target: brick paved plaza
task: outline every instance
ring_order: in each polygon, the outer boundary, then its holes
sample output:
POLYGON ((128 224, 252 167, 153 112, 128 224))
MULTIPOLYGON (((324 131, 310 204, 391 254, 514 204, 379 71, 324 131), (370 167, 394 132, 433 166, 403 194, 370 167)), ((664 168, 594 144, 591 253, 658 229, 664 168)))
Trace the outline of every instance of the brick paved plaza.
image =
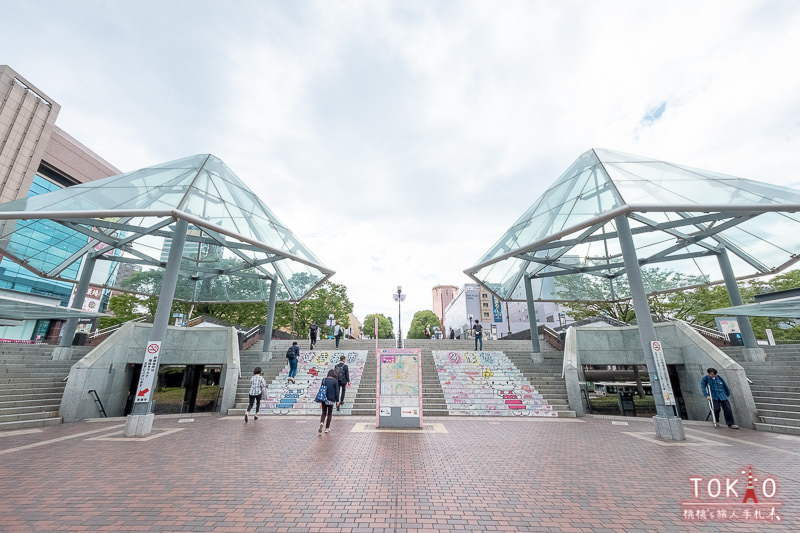
POLYGON ((589 417, 578 419, 426 418, 424 430, 375 431, 373 418, 335 416, 330 434, 317 434, 317 420, 310 417, 263 417, 246 425, 239 417, 197 416, 190 418, 157 417, 152 435, 141 438, 122 437, 122 418, 0 433, 0 531, 185 531, 390 532, 471 531, 586 532, 705 531, 798 531, 800 484, 800 438, 748 430, 715 429, 706 423, 686 423, 687 442, 656 441, 650 420, 589 417), (686 511, 712 513, 722 508, 738 510, 743 515, 728 520, 685 521, 686 511), (739 472, 752 464, 759 506, 743 504, 746 477, 739 472), (781 519, 743 519, 744 514, 775 508, 781 519), (762 480, 770 478, 778 483, 771 500, 762 494, 762 480), (739 497, 726 499, 726 477, 731 484, 739 497), (720 497, 708 497, 709 486, 713 494, 721 486, 720 497), (693 482, 699 487, 699 497, 693 496, 693 482))

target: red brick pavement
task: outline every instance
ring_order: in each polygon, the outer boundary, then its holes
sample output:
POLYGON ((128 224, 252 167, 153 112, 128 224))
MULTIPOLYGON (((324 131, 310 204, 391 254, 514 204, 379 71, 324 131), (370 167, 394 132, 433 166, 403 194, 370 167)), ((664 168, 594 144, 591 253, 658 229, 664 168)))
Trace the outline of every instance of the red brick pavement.
MULTIPOLYGON (((331 434, 318 435, 316 419, 292 417, 263 417, 246 425, 238 418, 206 416, 182 423, 176 418, 157 417, 150 439, 126 439, 121 436, 122 419, 61 425, 30 433, 0 434, 0 531, 226 531, 347 532, 520 531, 524 532, 797 531, 800 527, 800 439, 744 430, 714 429, 706 425, 687 425, 687 443, 656 442, 650 420, 628 419, 630 425, 616 425, 609 419, 552 420, 493 418, 426 419, 427 423, 442 424, 447 433, 420 432, 351 432, 358 422, 374 431, 374 418, 334 417, 331 434), (693 499, 690 477, 712 478, 736 477, 743 467, 752 464, 757 477, 777 479, 780 522, 743 520, 692 522, 683 520, 681 502, 720 502, 707 497, 693 499)), ((736 486, 740 499, 744 494, 743 480, 736 486)))

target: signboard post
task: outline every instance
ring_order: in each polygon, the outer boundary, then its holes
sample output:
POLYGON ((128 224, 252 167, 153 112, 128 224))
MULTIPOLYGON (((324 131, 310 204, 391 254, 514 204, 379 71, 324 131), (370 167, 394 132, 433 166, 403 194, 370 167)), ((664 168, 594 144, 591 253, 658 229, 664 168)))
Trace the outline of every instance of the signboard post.
POLYGON ((659 382, 665 404, 675 406, 676 402, 669 377, 662 346, 660 341, 651 341, 651 349, 655 362, 655 377, 659 382))
POLYGON ((148 343, 141 371, 136 394, 133 400, 135 404, 143 403, 145 404, 149 403, 152 396, 152 389, 155 385, 154 375, 158 372, 158 363, 161 345, 161 341, 152 341, 148 343))
POLYGON ((422 428, 422 393, 421 370, 421 351, 417 349, 384 349, 378 352, 378 386, 376 402, 376 409, 377 427, 422 428))

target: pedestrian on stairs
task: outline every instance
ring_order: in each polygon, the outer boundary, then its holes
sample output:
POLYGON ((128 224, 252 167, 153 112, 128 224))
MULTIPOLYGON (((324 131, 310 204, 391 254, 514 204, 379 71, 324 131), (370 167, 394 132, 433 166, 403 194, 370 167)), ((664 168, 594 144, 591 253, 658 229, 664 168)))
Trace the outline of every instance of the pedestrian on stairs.
POLYGON ((340 341, 344 334, 344 331, 342 327, 338 324, 336 324, 334 328, 334 332, 335 346, 338 350, 340 341))
POLYGON ((249 404, 244 416, 244 422, 248 423, 248 417, 255 402, 256 408, 254 418, 257 421, 260 410, 260 404, 262 395, 267 389, 267 385, 265 380, 262 375, 262 371, 261 367, 255 367, 251 381, 250 388, 248 393, 249 399, 249 404))
POLYGON ((312 322, 309 329, 310 339, 310 350, 313 350, 317 341, 319 326, 314 322, 312 322))
POLYGON ((345 362, 346 358, 343 354, 340 358, 340 362, 334 367, 335 375, 337 378, 340 390, 340 396, 338 399, 336 410, 339 411, 341 406, 344 402, 347 387, 350 387, 349 368, 345 362))
POLYGON ((294 341, 291 347, 287 350, 286 357, 288 359, 289 367, 288 379, 293 385, 295 382, 295 377, 297 372, 298 362, 299 357, 300 353, 299 347, 297 341, 294 341))
POLYGON ((472 328, 474 332, 475 350, 478 351, 480 346, 480 350, 482 351, 483 328, 478 319, 475 319, 475 323, 472 328))

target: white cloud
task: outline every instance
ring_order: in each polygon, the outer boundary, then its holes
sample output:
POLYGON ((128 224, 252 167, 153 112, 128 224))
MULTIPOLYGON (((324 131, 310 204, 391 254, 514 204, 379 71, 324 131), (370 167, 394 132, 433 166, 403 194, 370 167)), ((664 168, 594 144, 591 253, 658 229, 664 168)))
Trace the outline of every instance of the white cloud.
POLYGON ((0 35, 4 60, 63 106, 58 125, 124 171, 208 151, 222 158, 276 213, 324 263, 338 272, 333 281, 347 285, 359 316, 378 311, 396 317, 397 309, 391 297, 400 283, 409 297, 403 305, 404 331, 416 310, 431 309, 431 288, 438 283, 461 284, 468 280, 463 274, 582 151, 599 146, 780 184, 797 183, 800 74, 795 67, 795 50, 800 49, 800 6, 791 2, 572 2, 280 2, 142 1, 132 4, 96 1, 0 2, 0 13, 12 23, 0 35), (665 102, 661 117, 643 129, 642 117, 665 102))

